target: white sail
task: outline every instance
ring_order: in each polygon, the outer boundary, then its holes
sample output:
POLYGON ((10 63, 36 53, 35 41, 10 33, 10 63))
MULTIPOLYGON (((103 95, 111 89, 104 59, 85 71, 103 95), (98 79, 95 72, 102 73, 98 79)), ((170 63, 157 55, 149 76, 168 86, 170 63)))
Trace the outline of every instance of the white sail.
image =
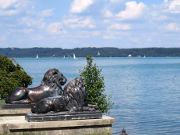
POLYGON ((74 53, 73 54, 73 59, 76 59, 76 57, 74 53))
POLYGON ((128 57, 132 57, 131 53, 130 55, 129 53, 128 57))
POLYGON ((36 58, 37 60, 39 57, 37 53, 36 58))
POLYGON ((100 56, 101 55, 99 51, 98 50, 97 56, 100 56))

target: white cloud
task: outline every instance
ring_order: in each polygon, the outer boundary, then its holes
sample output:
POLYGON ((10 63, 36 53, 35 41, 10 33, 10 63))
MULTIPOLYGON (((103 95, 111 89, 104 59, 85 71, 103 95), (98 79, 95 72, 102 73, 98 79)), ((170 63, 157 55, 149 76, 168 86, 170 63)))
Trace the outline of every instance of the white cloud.
POLYGON ((15 29, 10 29, 11 32, 18 33, 22 33, 25 34, 23 33, 28 34, 34 32, 34 29, 30 28, 18 29, 19 28, 15 29))
POLYGON ((0 15, 3 16, 9 16, 17 14, 19 11, 17 10, 13 10, 1 11, 0 9, 0 15))
POLYGON ((53 15, 53 9, 45 9, 47 10, 43 10, 41 13, 41 16, 44 17, 48 17, 53 15))
POLYGON ((111 3, 116 3, 123 2, 125 0, 110 0, 111 3))
POLYGON ((104 35, 103 38, 106 39, 116 39, 118 38, 113 35, 104 35))
POLYGON ((62 22, 67 26, 74 29, 75 28, 95 28, 96 27, 93 22, 92 18, 88 17, 85 18, 81 17, 72 17, 68 19, 66 19, 62 22))
POLYGON ((180 31, 180 26, 175 23, 169 23, 165 28, 170 31, 180 31))
POLYGON ((78 32, 74 35, 73 34, 73 38, 89 38, 96 37, 102 34, 101 33, 100 31, 80 31, 78 32))
POLYGON ((42 18, 34 18, 28 17, 24 17, 20 19, 19 22, 21 24, 23 24, 27 26, 28 27, 35 27, 39 29, 41 29, 45 28, 46 24, 42 18))
POLYGON ((84 35, 87 35, 88 37, 91 36, 98 36, 102 33, 99 31, 84 31, 80 32, 84 35))
POLYGON ((23 29, 23 32, 26 33, 31 33, 35 30, 31 29, 23 29))
POLYGON ((102 11, 104 12, 103 13, 105 17, 112 17, 113 15, 113 14, 110 10, 106 9, 102 11))
POLYGON ((130 19, 135 19, 141 16, 145 8, 146 7, 144 3, 141 2, 139 3, 140 4, 136 3, 136 1, 132 1, 130 2, 126 2, 126 6, 125 10, 118 13, 117 16, 118 17, 123 20, 130 19))
POLYGON ((165 3, 169 2, 167 1, 169 0, 164 0, 165 3))
POLYGON ((109 30, 130 30, 131 28, 129 24, 123 24, 115 23, 117 24, 112 24, 109 28, 109 30))
POLYGON ((154 21, 155 20, 159 20, 160 21, 167 20, 169 18, 167 16, 162 14, 162 13, 157 11, 153 11, 152 13, 151 11, 151 15, 154 21))
POLYGON ((172 0, 169 4, 169 9, 171 13, 180 13, 180 0, 172 0))
POLYGON ((18 1, 19 0, 0 0, 0 8, 2 9, 6 9, 12 6, 16 6, 16 5, 18 1))
POLYGON ((92 36, 98 36, 102 33, 99 31, 95 31, 91 32, 92 36))
POLYGON ((53 34, 59 34, 64 32, 63 27, 62 29, 62 24, 58 22, 54 22, 54 23, 49 24, 47 28, 47 32, 53 34))
POLYGON ((8 16, 17 14, 27 5, 28 1, 26 0, 27 1, 21 0, 0 0, 0 15, 3 16, 8 16))
POLYGON ((70 12, 75 13, 80 13, 87 9, 89 6, 93 4, 94 0, 74 0, 72 4, 71 3, 71 7, 70 12))

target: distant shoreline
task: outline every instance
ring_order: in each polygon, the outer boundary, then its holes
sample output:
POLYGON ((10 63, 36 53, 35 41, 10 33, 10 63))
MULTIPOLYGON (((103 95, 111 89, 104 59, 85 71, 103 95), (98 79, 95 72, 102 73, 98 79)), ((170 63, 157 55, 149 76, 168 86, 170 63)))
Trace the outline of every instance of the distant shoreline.
POLYGON ((123 49, 110 47, 96 48, 94 47, 90 48, 76 48, 72 49, 52 48, 40 48, 34 47, 36 48, 0 48, 0 54, 5 56, 19 58, 33 58, 37 57, 37 54, 40 57, 73 57, 74 53, 76 56, 77 57, 85 57, 89 55, 93 56, 94 57, 180 57, 180 48, 131 48, 123 49))

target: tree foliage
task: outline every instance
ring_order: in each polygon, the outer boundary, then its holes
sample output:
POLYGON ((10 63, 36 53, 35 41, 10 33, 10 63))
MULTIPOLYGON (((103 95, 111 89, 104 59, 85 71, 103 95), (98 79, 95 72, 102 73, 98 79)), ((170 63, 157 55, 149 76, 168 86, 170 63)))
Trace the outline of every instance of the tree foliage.
POLYGON ((26 87, 31 84, 32 84, 32 79, 23 69, 19 64, 18 65, 14 59, 11 60, 5 56, 1 56, 0 54, 0 98, 5 98, 12 89, 17 87, 19 86, 26 87))
POLYGON ((96 64, 93 64, 93 60, 91 56, 86 56, 87 64, 81 72, 80 70, 80 75, 85 81, 86 88, 88 89, 88 94, 86 103, 87 102, 89 104, 93 104, 98 106, 101 111, 101 112, 106 113, 111 108, 113 103, 112 103, 110 99, 111 99, 109 95, 108 97, 104 92, 105 91, 104 78, 101 74, 102 70, 97 68, 96 64))

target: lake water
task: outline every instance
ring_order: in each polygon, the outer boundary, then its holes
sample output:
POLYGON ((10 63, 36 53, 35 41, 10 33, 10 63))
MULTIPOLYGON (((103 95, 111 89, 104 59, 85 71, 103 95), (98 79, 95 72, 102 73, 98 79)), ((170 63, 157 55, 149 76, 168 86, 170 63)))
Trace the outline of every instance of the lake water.
MULTIPOLYGON (((106 91, 107 94, 111 94, 114 105, 110 111, 109 115, 115 118, 115 123, 113 126, 113 134, 116 135, 120 134, 122 127, 126 129, 128 134, 131 135, 180 135, 180 58, 94 58, 97 65, 102 69, 102 73, 105 79, 106 91)), ((86 62, 85 58, 79 58, 75 60, 68 58, 65 59, 61 58, 42 58, 38 59, 32 58, 15 58, 18 62, 25 70, 29 74, 33 77, 33 84, 29 87, 33 87, 39 85, 44 74, 49 68, 57 68, 67 77, 68 81, 72 80, 74 78, 79 76, 79 70, 85 66, 86 62)))

